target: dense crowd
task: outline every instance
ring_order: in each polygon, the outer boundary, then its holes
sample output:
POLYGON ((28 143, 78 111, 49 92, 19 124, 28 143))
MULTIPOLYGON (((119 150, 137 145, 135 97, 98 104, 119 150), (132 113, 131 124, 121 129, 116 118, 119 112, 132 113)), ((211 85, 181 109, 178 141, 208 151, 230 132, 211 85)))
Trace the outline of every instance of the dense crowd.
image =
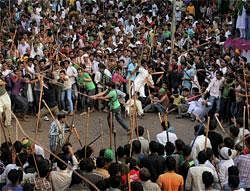
POLYGON ((129 0, 85 0, 27 0, 7 1, 1 0, 0 5, 0 68, 1 72, 0 91, 1 133, 14 128, 11 123, 13 112, 20 120, 27 121, 31 115, 38 117, 38 132, 43 128, 42 120, 49 121, 51 116, 50 112, 54 115, 49 132, 50 157, 45 153, 45 149, 28 137, 13 143, 6 139, 1 145, 0 162, 0 189, 5 190, 77 190, 140 191, 223 190, 250 190, 250 139, 248 127, 249 120, 249 65, 247 57, 242 54, 247 51, 224 45, 227 40, 237 38, 249 40, 250 32, 250 4, 244 0, 227 1, 203 0, 154 0, 150 1, 144 0, 133 1, 129 0), (112 130, 114 118, 131 135, 135 128, 136 139, 132 140, 127 144, 114 149, 110 148, 94 151, 89 144, 75 151, 67 139, 66 134, 72 131, 72 125, 66 125, 66 116, 73 116, 77 113, 85 114, 90 112, 94 115, 96 111, 108 112, 107 123, 112 130), (162 118, 162 131, 151 141, 144 137, 144 127, 140 126, 131 128, 123 116, 146 118, 145 113, 158 112, 162 118), (176 115, 177 120, 186 120, 197 121, 200 125, 194 125, 194 138, 191 143, 184 143, 166 118, 169 113, 176 115), (216 127, 222 123, 230 134, 220 134, 216 127), (209 129, 203 124, 208 122, 209 129))

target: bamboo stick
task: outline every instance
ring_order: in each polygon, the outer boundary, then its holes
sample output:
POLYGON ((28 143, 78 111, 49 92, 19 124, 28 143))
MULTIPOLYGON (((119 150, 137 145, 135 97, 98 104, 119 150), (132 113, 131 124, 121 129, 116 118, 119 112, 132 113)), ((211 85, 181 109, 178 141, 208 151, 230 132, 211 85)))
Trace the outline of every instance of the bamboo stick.
POLYGON ((210 117, 208 117, 207 125, 206 128, 206 132, 205 145, 205 152, 207 149, 207 145, 208 135, 210 122, 210 117))
POLYGON ((246 115, 246 106, 244 106, 243 115, 243 150, 245 146, 245 136, 246 122, 246 117, 245 119, 246 115))
POLYGON ((36 125, 35 134, 35 141, 37 138, 38 128, 42 128, 38 126, 40 126, 41 109, 41 107, 43 92, 43 88, 44 86, 43 81, 43 77, 39 80, 40 82, 40 87, 41 89, 39 99, 38 114, 36 125))
POLYGON ((215 118, 219 125, 219 126, 223 133, 227 133, 226 132, 224 128, 218 118, 216 114, 215 117, 215 118))

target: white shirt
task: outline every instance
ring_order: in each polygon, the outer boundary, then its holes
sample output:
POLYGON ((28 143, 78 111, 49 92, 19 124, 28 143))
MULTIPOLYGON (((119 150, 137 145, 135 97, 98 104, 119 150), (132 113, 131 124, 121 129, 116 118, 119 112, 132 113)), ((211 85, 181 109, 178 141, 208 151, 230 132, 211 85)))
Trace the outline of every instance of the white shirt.
MULTIPOLYGON (((250 133, 246 128, 244 131, 244 128, 239 128, 239 133, 235 140, 235 144, 241 143, 239 142, 243 140, 243 130, 244 132, 244 136, 248 135, 250 133)), ((242 143, 241 144, 242 146, 242 143)))
MULTIPOLYGON (((203 135, 199 135, 195 140, 194 145, 193 143, 194 139, 191 143, 191 145, 193 144, 192 150, 191 152, 191 156, 195 161, 197 157, 199 152, 204 150, 205 148, 205 141, 206 137, 203 135)), ((211 143, 208 137, 207 139, 207 148, 212 148, 211 143)))
POLYGON ((213 78, 209 84, 209 85, 206 90, 208 92, 210 92, 210 96, 219 97, 221 96, 221 93, 220 88, 221 88, 224 81, 224 80, 223 76, 219 81, 216 77, 214 78, 213 78))
POLYGON ((226 184, 228 181, 228 168, 232 166, 234 166, 234 161, 231 159, 227 160, 221 160, 218 165, 218 171, 219 171, 218 173, 220 178, 221 184, 222 186, 226 184))
POLYGON ((28 53, 28 50, 30 50, 30 45, 29 44, 25 42, 25 44, 21 44, 21 42, 18 46, 18 50, 20 54, 20 56, 22 56, 27 53, 28 53))
POLYGON ((202 180, 202 176, 203 172, 208 171, 212 173, 215 178, 215 176, 214 171, 210 168, 206 166, 204 165, 206 164, 201 164, 201 165, 193 167, 190 168, 187 175, 185 188, 186 190, 199 191, 205 190, 205 187, 202 180))
POLYGON ((71 85, 75 83, 76 82, 75 79, 78 75, 77 70, 72 66, 68 66, 68 68, 66 70, 67 77, 68 75, 71 83, 71 85))
MULTIPOLYGON (((167 132, 165 131, 162 132, 156 135, 156 138, 157 142, 158 142, 165 146, 168 141, 167 140, 167 132)), ((174 142, 178 139, 177 138, 176 134, 172 133, 173 132, 168 132, 169 142, 173 143, 174 144, 176 143, 174 142)))

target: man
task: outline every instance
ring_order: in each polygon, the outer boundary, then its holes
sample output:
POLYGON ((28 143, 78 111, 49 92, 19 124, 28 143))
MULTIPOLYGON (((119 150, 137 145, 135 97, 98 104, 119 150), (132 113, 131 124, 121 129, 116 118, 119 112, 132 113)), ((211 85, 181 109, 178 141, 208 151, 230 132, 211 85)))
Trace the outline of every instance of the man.
POLYGON ((110 111, 107 118, 108 123, 110 128, 115 126, 113 124, 113 119, 112 121, 112 125, 110 118, 111 118, 110 113, 112 114, 112 119, 114 114, 117 121, 125 130, 129 131, 128 126, 122 117, 120 112, 121 108, 120 103, 118 99, 118 94, 116 89, 115 88, 115 84, 111 82, 110 82, 106 84, 108 89, 93 96, 90 96, 90 98, 95 99, 103 100, 108 101, 109 111, 110 111))
POLYGON ((176 173, 175 174, 176 166, 176 162, 174 158, 172 157, 167 157, 166 160, 167 172, 159 176, 158 181, 157 179, 157 184, 158 184, 162 191, 183 191, 184 181, 182 176, 176 173))
POLYGON ((16 108, 17 106, 19 110, 17 111, 20 111, 20 117, 23 121, 24 119, 25 114, 27 114, 28 110, 28 101, 26 97, 23 95, 25 94, 23 90, 24 90, 25 86, 25 85, 28 81, 23 78, 21 70, 16 70, 15 73, 15 75, 12 75, 11 78, 12 85, 11 94, 16 108))
POLYGON ((142 168, 139 172, 139 177, 140 177, 143 188, 144 191, 161 191, 160 186, 159 188, 158 184, 155 183, 150 180, 151 175, 150 171, 146 168, 142 168))
POLYGON ((69 127, 66 124, 66 118, 64 113, 58 113, 57 115, 57 119, 51 123, 49 133, 49 143, 51 152, 55 153, 59 153, 61 150, 61 149, 65 142, 65 130, 68 130, 69 127))
POLYGON ((69 106, 69 115, 73 115, 73 109, 72 92, 72 83, 69 77, 69 76, 66 75, 66 71, 65 70, 61 70, 60 73, 60 81, 64 84, 63 89, 61 93, 61 100, 64 111, 66 109, 65 102, 65 95, 66 95, 69 106))
POLYGON ((177 139, 177 137, 175 133, 173 133, 173 129, 175 128, 171 127, 169 122, 168 121, 166 126, 165 122, 162 122, 162 132, 156 135, 156 139, 157 141, 158 142, 165 146, 167 142, 171 142, 171 143, 175 144, 175 142, 177 139))
MULTIPOLYGON (((207 159, 206 152, 204 151, 200 151, 197 158, 199 162, 199 165, 192 167, 188 170, 188 171, 185 188, 186 191, 191 191, 205 190, 205 187, 202 180, 202 176, 203 172, 207 171, 212 173, 213 176, 216 177, 214 173, 213 169, 210 168, 206 166, 205 166, 204 162, 205 163, 207 159)), ((219 180, 215 180, 216 183, 219 180)))
MULTIPOLYGON (((204 131, 204 127, 201 123, 200 125, 196 125, 194 128, 195 133, 195 137, 192 141, 191 144, 192 149, 191 156, 195 161, 199 152, 205 149, 205 146, 206 136, 204 136, 205 130, 204 131)), ((207 148, 212 148, 211 143, 208 137, 207 139, 207 148)))
MULTIPOLYGON (((87 95, 91 96, 95 94, 95 84, 94 84, 90 75, 86 69, 86 68, 85 64, 83 67, 78 69, 78 73, 79 73, 77 80, 77 84, 81 86, 83 86, 84 90, 86 91, 87 95)), ((87 105, 91 110, 91 112, 94 111, 94 104, 93 99, 91 99, 87 98, 87 105)))
POLYGON ((77 71, 71 64, 70 66, 70 61, 68 60, 66 60, 62 63, 64 64, 64 68, 66 72, 66 74, 69 78, 70 82, 71 82, 72 94, 75 100, 76 100, 78 95, 77 94, 76 78, 78 75, 77 71))
POLYGON ((240 182, 242 186, 243 184, 245 189, 250 189, 250 157, 250 152, 249 154, 250 146, 250 136, 248 136, 245 140, 246 148, 248 149, 248 153, 239 155, 234 161, 234 164, 238 167, 239 171, 240 182))
POLYGON ((44 149, 40 146, 36 144, 31 142, 32 141, 27 138, 24 138, 21 143, 22 143, 22 145, 26 153, 27 152, 28 154, 32 154, 33 153, 37 155, 41 155, 44 159, 45 158, 45 154, 44 149))
POLYGON ((165 113, 169 103, 169 99, 167 93, 167 91, 163 88, 162 87, 159 91, 159 100, 158 98, 154 98, 152 101, 152 103, 148 105, 144 108, 144 112, 155 111, 161 113, 159 114, 163 114, 165 113))
MULTIPOLYGON (((97 71, 95 75, 94 80, 97 85, 97 89, 98 91, 96 92, 100 93, 104 91, 105 89, 106 84, 111 81, 112 75, 110 71, 108 70, 104 64, 100 63, 99 66, 99 71, 97 71)), ((105 109, 105 103, 102 103, 102 100, 98 100, 98 108, 99 110, 104 109, 105 109)))
POLYGON ((141 152, 144 154, 148 154, 149 152, 149 141, 143 137, 144 131, 144 127, 142 126, 138 126, 138 133, 136 128, 135 130, 135 133, 138 137, 139 142, 140 140, 141 146, 141 152))
POLYGON ((5 120, 4 125, 9 128, 11 125, 11 101, 9 96, 5 88, 5 84, 7 84, 2 80, 0 78, 0 120, 2 120, 3 115, 5 116, 5 120))
POLYGON ((134 81, 134 86, 132 90, 133 94, 135 93, 133 92, 139 92, 139 96, 144 99, 146 98, 145 91, 145 86, 146 84, 151 87, 154 87, 154 83, 152 77, 149 73, 149 69, 147 65, 147 61, 146 60, 142 60, 141 62, 141 66, 137 66, 136 70, 133 72, 138 72, 138 73, 134 81))
MULTIPOLYGON (((69 169, 66 164, 68 164, 69 160, 64 154, 59 154, 58 157, 62 160, 57 160, 57 164, 58 170, 54 171, 51 172, 49 178, 52 185, 54 191, 60 191, 65 190, 69 187, 71 183, 73 170, 69 169)), ((69 150, 71 157, 72 162, 73 160, 73 169, 76 169, 78 162, 74 154, 72 147, 70 147, 69 150)))
POLYGON ((222 88, 224 82, 223 73, 221 71, 217 71, 216 76, 216 77, 212 79, 207 88, 205 92, 204 91, 204 95, 208 93, 210 93, 210 95, 208 101, 211 105, 209 106, 209 110, 211 110, 214 106, 215 108, 215 114, 218 115, 219 115, 220 107, 221 87, 222 88))

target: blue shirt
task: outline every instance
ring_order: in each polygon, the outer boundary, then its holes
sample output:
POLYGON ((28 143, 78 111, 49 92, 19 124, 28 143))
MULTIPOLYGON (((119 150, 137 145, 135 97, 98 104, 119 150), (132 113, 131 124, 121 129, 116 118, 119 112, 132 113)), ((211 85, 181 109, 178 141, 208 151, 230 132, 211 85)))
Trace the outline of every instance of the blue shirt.
POLYGON ((127 79, 133 81, 135 80, 136 76, 136 74, 135 74, 132 76, 131 77, 132 72, 136 69, 137 66, 138 65, 131 62, 128 64, 127 71, 127 79))

